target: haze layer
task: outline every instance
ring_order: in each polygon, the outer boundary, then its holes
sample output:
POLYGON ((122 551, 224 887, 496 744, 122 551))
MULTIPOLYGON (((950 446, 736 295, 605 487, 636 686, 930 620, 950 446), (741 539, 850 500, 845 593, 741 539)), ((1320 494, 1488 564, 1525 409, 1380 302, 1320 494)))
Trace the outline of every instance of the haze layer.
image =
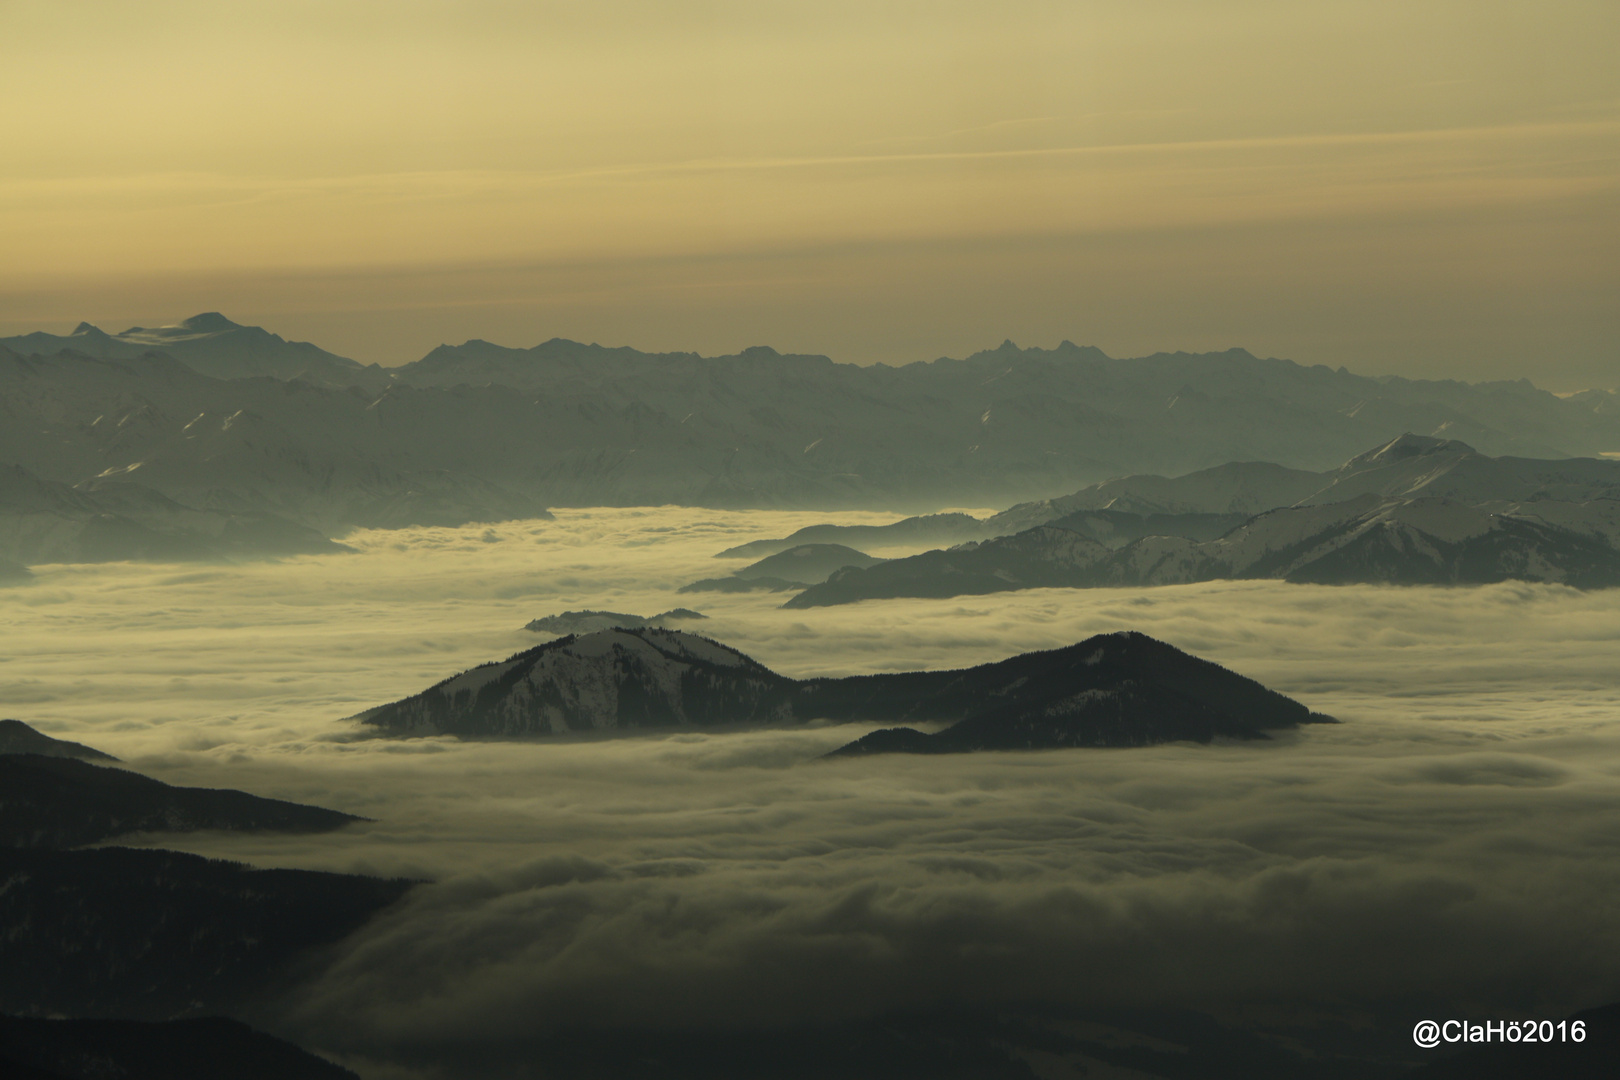
POLYGON ((552 3, 163 3, 5 4, 0 26, 15 55, 0 77, 8 164, 0 185, 0 333, 77 323, 157 325, 187 310, 228 309, 365 361, 405 362, 439 342, 482 336, 514 345, 553 337, 722 354, 760 343, 857 362, 921 360, 996 343, 1088 340, 1114 355, 1233 346, 1376 373, 1531 378, 1558 391, 1613 383, 1619 222, 1614 5, 1586 0, 1515 3, 1097 3, 934 4, 552 3))

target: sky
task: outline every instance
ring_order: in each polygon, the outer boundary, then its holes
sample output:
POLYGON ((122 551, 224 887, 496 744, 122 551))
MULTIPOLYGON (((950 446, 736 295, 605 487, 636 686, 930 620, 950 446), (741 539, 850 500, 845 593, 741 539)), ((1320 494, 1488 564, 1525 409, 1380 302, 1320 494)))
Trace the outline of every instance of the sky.
POLYGON ((1620 11, 1610 0, 1388 2, 1384 0, 930 3, 421 0, 65 2, 1 0, 0 333, 165 324, 208 309, 364 360, 396 364, 474 336, 518 346, 557 336, 658 350, 729 352, 757 343, 864 364, 959 356, 1003 340, 1048 347, 1065 338, 1119 355, 1235 347, 1374 374, 1530 379, 1557 391, 1620 384, 1620 76, 1612 57, 1620 11))
POLYGON ((1515 582, 1471 588, 1318 587, 1256 580, 1142 590, 1044 590, 784 612, 777 594, 703 594, 701 630, 790 676, 965 666, 1131 627, 1223 664, 1339 719, 1258 743, 815 761, 871 725, 486 743, 436 739, 349 741, 351 715, 544 639, 521 628, 532 617, 588 606, 648 615, 693 600, 674 588, 715 570, 715 551, 810 523, 807 513, 670 509, 559 509, 556 520, 351 533, 355 553, 229 566, 109 564, 36 567, 33 581, 7 590, 0 630, 0 696, 10 716, 120 756, 127 766, 171 783, 236 788, 373 818, 328 835, 162 834, 133 842, 270 865, 432 879, 341 945, 307 983, 254 1020, 382 1079, 450 1080, 433 1062, 477 1048, 520 1062, 527 1039, 567 1023, 703 1027, 843 1020, 912 1007, 998 1005, 1032 995, 1063 1004, 1350 1012, 1431 994, 1483 1017, 1556 1016, 1617 997, 1620 677, 1614 667, 1620 593, 1515 582))

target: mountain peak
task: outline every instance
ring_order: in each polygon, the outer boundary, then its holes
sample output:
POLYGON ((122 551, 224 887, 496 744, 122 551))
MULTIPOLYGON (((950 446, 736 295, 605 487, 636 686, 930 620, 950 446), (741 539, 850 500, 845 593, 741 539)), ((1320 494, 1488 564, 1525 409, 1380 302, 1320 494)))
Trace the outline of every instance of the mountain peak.
POLYGON ((1472 447, 1459 441, 1415 434, 1408 432, 1375 449, 1351 459, 1352 463, 1370 464, 1375 463, 1391 463, 1415 457, 1439 453, 1460 454, 1476 452, 1472 447))
POLYGON ((736 650, 705 637, 681 631, 642 627, 605 629, 561 637, 498 662, 470 669, 410 698, 361 713, 356 719, 392 735, 497 733, 504 736, 685 725, 696 723, 775 722, 792 717, 788 694, 794 684, 736 650))
POLYGON ((191 317, 181 322, 179 326, 189 331, 201 333, 210 333, 221 332, 241 328, 240 324, 235 323, 219 312, 205 312, 191 317))
POLYGON ((190 340, 247 328, 235 323, 218 312, 204 312, 174 324, 150 328, 138 326, 129 328, 116 336, 122 339, 152 343, 166 343, 190 340))
POLYGON ((72 332, 72 336, 81 336, 85 335, 98 336, 106 336, 104 332, 98 327, 85 321, 81 321, 72 332))

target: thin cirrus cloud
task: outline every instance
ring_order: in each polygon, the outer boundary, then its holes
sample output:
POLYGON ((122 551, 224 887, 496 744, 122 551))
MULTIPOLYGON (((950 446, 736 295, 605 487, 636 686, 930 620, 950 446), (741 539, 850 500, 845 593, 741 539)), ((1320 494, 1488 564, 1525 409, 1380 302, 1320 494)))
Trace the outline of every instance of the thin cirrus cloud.
POLYGON ((369 361, 405 362, 440 341, 477 336, 526 344, 554 335, 722 352, 762 341, 862 362, 925 359, 1002 339, 1085 339, 1116 352, 1239 345, 1313 361, 1493 374, 1546 357, 1577 385, 1599 372, 1612 331, 1613 261, 1600 257, 1620 226, 1614 149, 1620 88, 1600 42, 1614 39, 1613 7, 1573 1, 1529 11, 1508 5, 1169 3, 870 5, 443 4, 237 5, 9 5, 0 16, 20 48, 0 80, 12 108, 0 121, 11 156, 0 182, 0 234, 13 257, 0 275, 0 324, 18 330, 91 321, 165 323, 197 309, 224 308, 369 361))

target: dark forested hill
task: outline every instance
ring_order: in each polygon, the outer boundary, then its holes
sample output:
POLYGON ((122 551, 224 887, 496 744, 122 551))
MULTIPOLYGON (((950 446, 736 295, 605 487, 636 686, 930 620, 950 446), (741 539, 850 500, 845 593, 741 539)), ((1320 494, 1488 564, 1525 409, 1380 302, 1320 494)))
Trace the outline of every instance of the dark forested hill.
POLYGON ((240 791, 177 787, 129 771, 97 765, 66 757, 28 753, 0 755, 0 846, 29 848, 77 846, 136 832, 184 832, 208 829, 239 831, 326 832, 362 819, 335 811, 251 795, 240 791))
POLYGON ((24 722, 14 719, 0 719, 0 755, 29 754, 51 757, 63 757, 110 762, 117 760, 113 756, 85 745, 70 741, 56 739, 39 732, 24 722))
POLYGON ((236 864, 168 851, 113 848, 72 851, 0 849, 0 924, 9 930, 0 936, 0 1012, 34 1016, 75 1015, 154 1019, 229 1009, 270 989, 287 964, 307 950, 339 940, 403 894, 413 883, 303 870, 256 870, 236 864))
POLYGON ((359 1080, 354 1073, 239 1022, 221 1016, 160 1022, 98 1019, 55 1019, 0 1016, 0 1074, 11 1080, 187 1080, 217 1077, 233 1080, 359 1080))

